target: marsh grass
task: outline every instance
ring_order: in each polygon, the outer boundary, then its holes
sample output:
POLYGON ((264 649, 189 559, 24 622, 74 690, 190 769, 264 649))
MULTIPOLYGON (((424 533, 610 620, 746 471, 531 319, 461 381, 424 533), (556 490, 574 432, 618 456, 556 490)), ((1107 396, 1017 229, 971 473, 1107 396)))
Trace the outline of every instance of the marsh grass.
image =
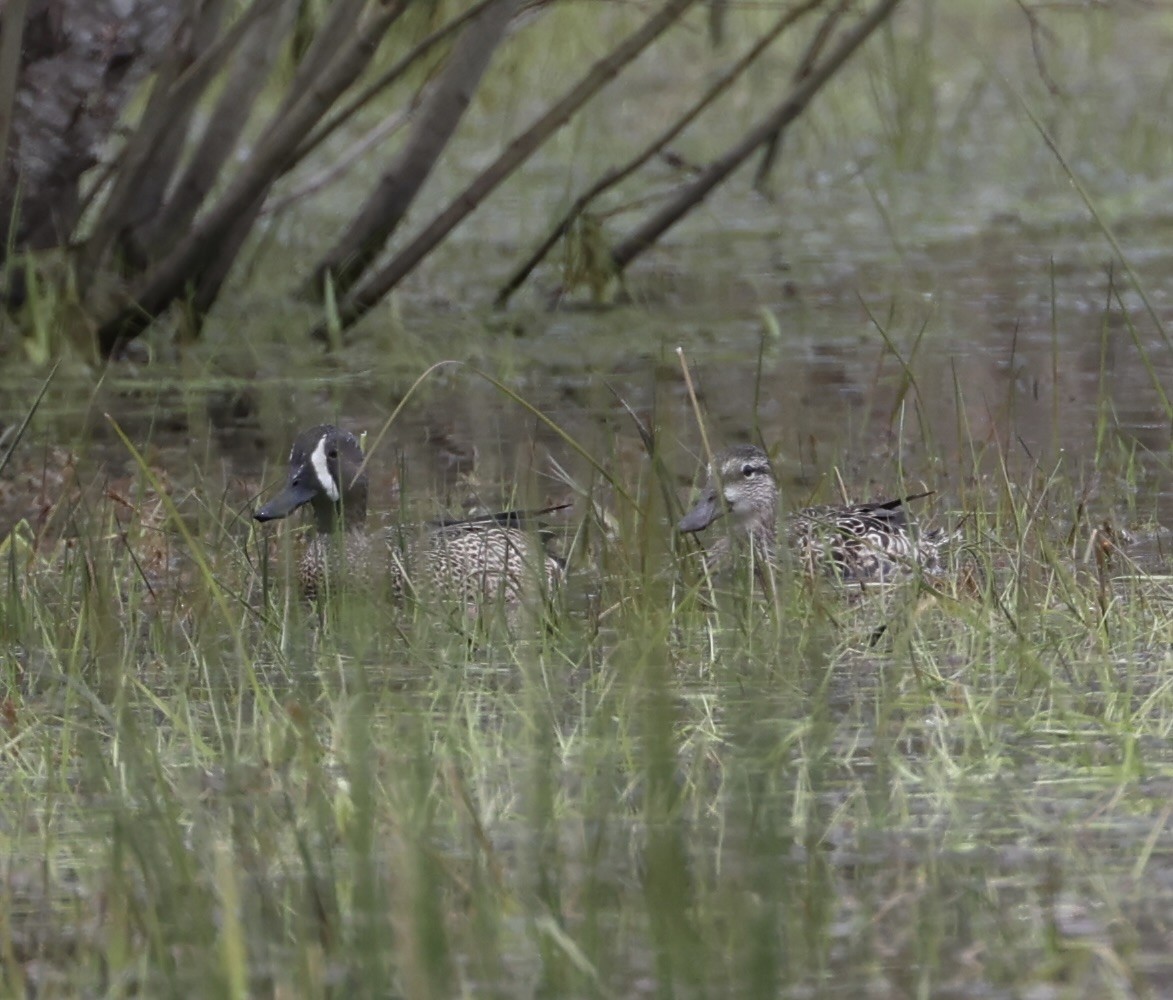
MULTIPOLYGON (((1166 907, 1173 686, 1168 673, 1173 584, 1138 567, 1085 511, 1085 488, 1063 467, 1024 476, 977 454, 962 501, 957 573, 849 595, 781 564, 771 594, 746 577, 707 581, 667 529, 675 481, 657 481, 654 460, 615 502, 604 531, 590 511, 566 533, 588 535, 551 618, 470 632, 431 607, 397 610, 350 592, 321 618, 298 601, 288 572, 299 545, 292 529, 274 539, 247 523, 248 504, 208 479, 180 492, 136 450, 136 476, 121 489, 65 491, 67 529, 38 547, 13 538, 4 552, 4 916, 5 992, 222 995, 549 995, 887 993, 961 997, 1049 983, 1080 995, 1126 994, 1167 980, 1154 914, 1166 907)), ((1138 467, 1128 452, 1104 447, 1101 468, 1128 494, 1138 467)))
MULTIPOLYGON (((589 508, 566 527, 575 543, 568 585, 550 621, 471 634, 434 607, 398 611, 354 593, 333 603, 324 623, 295 597, 296 530, 255 532, 249 502, 209 472, 178 488, 137 449, 127 481, 62 488, 46 531, 15 532, 2 553, 4 798, 4 990, 206 995, 550 995, 878 993, 969 996, 1046 987, 1089 996, 1157 992, 1167 976, 1159 918, 1168 906, 1172 582, 1103 533, 1113 511, 1135 512, 1142 464, 1107 428, 1086 467, 1060 459, 1046 469, 999 440, 963 449, 957 491, 921 514, 959 530, 957 574, 848 595, 783 563, 767 596, 748 575, 707 581, 670 527, 678 484, 661 454, 621 476, 605 519, 589 508)), ((581 445, 598 469, 631 469, 614 454, 581 445)), ((905 394, 911 426, 924 426, 911 373, 905 394)), ((957 442, 972 443, 958 391, 957 442)))

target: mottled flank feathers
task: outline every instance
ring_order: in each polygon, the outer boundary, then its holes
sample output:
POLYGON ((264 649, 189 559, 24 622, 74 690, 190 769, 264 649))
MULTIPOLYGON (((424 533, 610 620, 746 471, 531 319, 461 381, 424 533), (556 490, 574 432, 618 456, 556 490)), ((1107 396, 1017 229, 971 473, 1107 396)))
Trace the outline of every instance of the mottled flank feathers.
POLYGON ((537 535, 523 529, 525 516, 515 512, 372 532, 366 527, 368 486, 361 448, 354 435, 327 424, 304 431, 292 446, 286 487, 254 515, 259 522, 284 517, 308 503, 314 512, 316 530, 298 566, 302 591, 311 601, 321 599, 328 590, 357 585, 367 589, 385 586, 394 598, 441 599, 460 601, 472 612, 499 600, 508 608, 517 608, 527 594, 547 594, 562 578, 562 563, 547 552, 537 535))
MULTIPOLYGON (((883 583, 918 572, 935 573, 942 571, 941 548, 946 540, 942 531, 919 532, 908 522, 905 503, 929 495, 924 493, 883 502, 841 506, 818 506, 801 509, 786 517, 787 541, 802 566, 811 574, 824 573, 844 583, 883 583)), ((730 561, 736 546, 750 548, 756 558, 772 562, 776 556, 778 486, 767 454, 755 445, 736 445, 715 456, 703 494, 677 526, 682 533, 700 532, 726 514, 733 520, 727 532, 708 548, 708 557, 716 567, 730 561)))

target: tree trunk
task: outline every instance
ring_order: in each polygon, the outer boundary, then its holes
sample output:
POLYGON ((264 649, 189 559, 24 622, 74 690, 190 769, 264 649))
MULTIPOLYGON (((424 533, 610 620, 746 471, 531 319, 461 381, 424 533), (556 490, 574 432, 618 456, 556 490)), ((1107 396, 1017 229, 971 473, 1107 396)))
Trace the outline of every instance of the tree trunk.
POLYGON ((142 332, 164 310, 223 252, 243 214, 250 212, 295 160, 295 151, 302 138, 363 71, 389 26, 400 16, 407 0, 379 6, 341 45, 319 75, 305 91, 291 96, 258 140, 249 161, 178 246, 143 277, 132 297, 132 301, 104 322, 98 329, 99 350, 107 357, 120 345, 142 332))
POLYGON ((412 132, 397 158, 335 246, 319 261, 303 293, 321 299, 325 280, 332 279, 339 293, 345 293, 361 276, 401 222, 459 124, 519 4, 519 0, 496 0, 467 25, 451 51, 442 75, 416 115, 412 132))
MULTIPOLYGON (((30 0, 24 23, 23 42, 6 154, 0 171, 0 263, 9 247, 39 249, 63 244, 73 233, 80 205, 78 186, 80 176, 96 163, 133 89, 149 73, 188 4, 185 0, 30 0)), ((11 30, 5 18, 4 32, 11 30)))
MULTIPOLYGON (((520 135, 459 195, 386 265, 368 277, 346 297, 338 312, 343 326, 350 326, 364 315, 408 274, 469 214, 502 182, 523 163, 582 106, 683 15, 695 0, 669 0, 612 51, 598 61, 527 129, 520 135)), ((316 339, 328 343, 328 329, 320 323, 310 334, 316 339)))

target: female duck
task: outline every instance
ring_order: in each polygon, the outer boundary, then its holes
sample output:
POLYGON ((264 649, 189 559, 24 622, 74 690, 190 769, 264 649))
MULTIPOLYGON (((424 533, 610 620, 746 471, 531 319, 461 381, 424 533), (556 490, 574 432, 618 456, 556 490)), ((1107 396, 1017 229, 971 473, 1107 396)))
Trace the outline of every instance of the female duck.
MULTIPOLYGON (((944 540, 942 531, 918 533, 906 518, 905 503, 929 495, 924 493, 884 502, 842 506, 816 506, 798 510, 787 517, 787 541, 808 573, 823 571, 844 583, 883 583, 918 572, 935 573, 942 571, 940 548, 944 540)), ((733 547, 748 544, 756 560, 774 561, 779 490, 768 456, 761 448, 749 444, 733 446, 714 457, 702 497, 677 525, 682 534, 700 532, 727 513, 731 518, 730 530, 709 548, 708 557, 719 566, 733 557, 733 547)))

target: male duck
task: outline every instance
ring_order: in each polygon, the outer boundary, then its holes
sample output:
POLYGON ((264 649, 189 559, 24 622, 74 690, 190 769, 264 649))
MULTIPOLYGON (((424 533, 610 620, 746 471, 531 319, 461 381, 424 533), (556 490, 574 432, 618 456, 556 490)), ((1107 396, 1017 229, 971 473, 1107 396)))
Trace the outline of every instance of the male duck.
MULTIPOLYGON (((945 539, 942 531, 919 533, 906 520, 905 503, 929 495, 924 493, 882 502, 843 506, 815 506, 795 511, 787 517, 787 541, 808 573, 823 571, 844 583, 883 583, 917 572, 938 573, 942 568, 940 548, 945 539)), ((749 444, 730 447, 713 458, 703 495, 677 526, 682 533, 700 532, 726 513, 733 515, 730 531, 709 548, 708 557, 719 567, 733 556, 732 546, 748 542, 757 560, 774 560, 779 489, 768 456, 761 448, 749 444)))
POLYGON ((332 425, 319 425, 301 433, 292 445, 286 487, 253 515, 260 522, 286 517, 308 503, 312 508, 317 529, 299 564, 300 587, 311 602, 324 595, 326 589, 356 580, 369 587, 385 579, 395 599, 431 595, 462 600, 471 613, 500 598, 512 612, 527 594, 549 592, 562 577, 562 563, 547 552, 535 534, 522 530, 523 516, 512 512, 479 518, 430 523, 419 528, 373 532, 366 530, 368 483, 361 446, 355 436, 332 425))

